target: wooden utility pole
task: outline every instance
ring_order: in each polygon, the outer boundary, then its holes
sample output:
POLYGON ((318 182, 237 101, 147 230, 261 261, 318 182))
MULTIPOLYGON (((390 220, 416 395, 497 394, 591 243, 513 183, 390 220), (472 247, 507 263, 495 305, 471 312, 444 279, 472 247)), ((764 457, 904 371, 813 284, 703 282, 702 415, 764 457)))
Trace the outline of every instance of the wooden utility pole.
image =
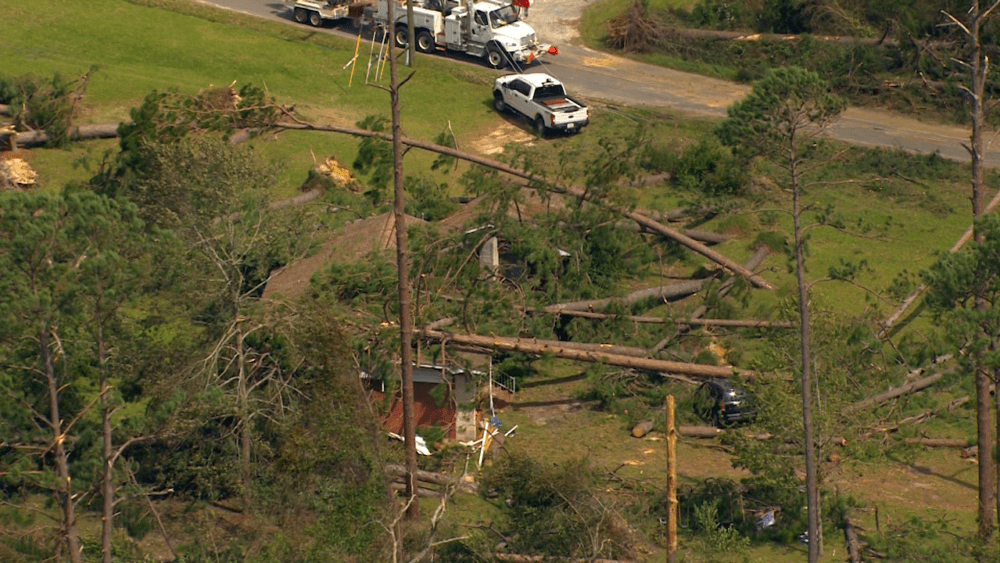
POLYGON ((668 542, 667 563, 675 563, 677 559, 677 522, 678 504, 676 494, 676 432, 674 423, 675 405, 673 395, 667 395, 666 400, 667 472, 668 525, 667 536, 668 542))
MULTIPOLYGON (((394 37, 389 39, 390 88, 392 127, 392 141, 394 165, 394 212, 397 255, 399 319, 400 331, 400 352, 402 388, 404 444, 408 474, 406 480, 406 495, 410 501, 406 515, 413 520, 419 518, 419 504, 417 480, 417 466, 415 436, 414 391, 412 373, 412 321, 410 313, 411 293, 408 278, 408 260, 406 246, 405 203, 403 185, 402 140, 399 94, 399 85, 394 47, 394 37)), ((393 22, 393 8, 394 0, 388 1, 388 21, 393 22)))

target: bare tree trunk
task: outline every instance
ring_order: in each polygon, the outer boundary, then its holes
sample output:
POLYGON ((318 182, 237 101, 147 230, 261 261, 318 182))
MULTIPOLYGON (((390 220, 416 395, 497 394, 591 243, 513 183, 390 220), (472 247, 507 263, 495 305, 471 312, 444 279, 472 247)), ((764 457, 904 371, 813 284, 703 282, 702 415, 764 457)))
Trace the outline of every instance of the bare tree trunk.
POLYGON ((48 422, 53 435, 54 445, 53 449, 58 473, 57 497, 62 513, 61 534, 66 545, 72 563, 82 563, 82 553, 78 535, 68 458, 64 445, 65 437, 63 431, 59 408, 59 386, 57 380, 51 352, 47 326, 40 335, 40 350, 45 368, 45 372, 50 402, 50 413, 48 422))
MULTIPOLYGON (((417 467, 415 435, 414 392, 412 373, 412 322, 410 310, 411 292, 408 277, 407 237, 405 221, 405 197, 403 185, 402 139, 397 64, 393 46, 395 37, 389 37, 390 85, 389 89, 391 102, 393 159, 394 163, 394 211, 397 257, 399 321, 400 327, 400 350, 402 389, 404 443, 407 465, 406 494, 411 500, 407 510, 407 516, 412 519, 418 519, 420 512, 417 481, 417 467)), ((393 1, 388 3, 388 21, 393 22, 393 1)), ((410 32, 412 46, 413 27, 411 23, 410 32)))
MULTIPOLYGON (((971 203, 974 220, 980 218, 983 212, 984 188, 983 133, 987 125, 984 101, 986 80, 989 70, 988 57, 983 56, 981 40, 981 27, 992 11, 1000 4, 1000 0, 993 1, 987 9, 981 9, 980 0, 971 0, 967 16, 968 26, 947 12, 942 12, 966 34, 969 45, 969 60, 959 62, 971 72, 970 88, 964 88, 969 97, 970 116, 972 121, 970 145, 966 146, 971 158, 971 203)), ((983 360, 981 356, 974 358, 977 402, 977 442, 979 458, 978 485, 978 506, 979 536, 984 542, 992 536, 994 503, 996 499, 994 458, 991 451, 992 443, 992 402, 990 396, 990 373, 982 366, 983 360)), ((983 309, 989 307, 980 290, 976 293, 976 308, 983 309)), ((983 244, 983 235, 977 231, 973 231, 976 244, 983 244)), ((995 507, 1000 511, 1000 503, 995 507)))
MULTIPOLYGON (((973 0, 970 15, 970 29, 972 86, 970 100, 972 127, 969 151, 971 159, 972 208, 974 219, 982 217, 984 194, 983 130, 986 126, 983 100, 988 63, 983 57, 980 39, 980 28, 984 14, 980 12, 979 0, 973 0)), ((993 534, 993 514, 996 491, 994 487, 995 474, 992 450, 992 431, 990 385, 991 381, 989 372, 982 364, 982 358, 977 358, 975 370, 977 402, 977 441, 979 458, 978 487, 979 499, 978 514, 980 539, 987 540, 993 534)), ((977 309, 987 309, 989 305, 980 293, 976 298, 977 309)), ((973 235, 977 245, 983 243, 983 235, 977 229, 973 235)))
POLYGON ((818 488, 812 418, 811 377, 810 324, 808 310, 808 292, 804 269, 804 244, 801 223, 801 207, 793 135, 789 143, 789 158, 791 185, 793 197, 793 213, 796 267, 796 274, 798 289, 800 325, 801 382, 803 417, 804 443, 808 528, 809 541, 808 546, 808 559, 810 563, 818 562, 821 549, 818 488))
POLYGON ((95 315, 97 335, 97 355, 100 372, 100 394, 102 425, 102 469, 101 484, 102 506, 102 533, 101 537, 102 563, 112 563, 112 540, 115 492, 113 484, 113 467, 114 463, 112 426, 111 421, 112 407, 110 397, 110 386, 108 381, 107 364, 103 335, 103 323, 99 312, 95 315))
MULTIPOLYGON (((237 384, 237 406, 240 429, 239 434, 239 446, 243 495, 243 508, 245 512, 250 512, 252 499, 251 490, 251 428, 249 398, 249 388, 247 380, 244 335, 241 325, 242 321, 239 317, 239 308, 237 307, 236 321, 237 325, 235 333, 237 352, 238 375, 237 384)), ((238 304, 239 297, 237 294, 236 299, 238 304)))

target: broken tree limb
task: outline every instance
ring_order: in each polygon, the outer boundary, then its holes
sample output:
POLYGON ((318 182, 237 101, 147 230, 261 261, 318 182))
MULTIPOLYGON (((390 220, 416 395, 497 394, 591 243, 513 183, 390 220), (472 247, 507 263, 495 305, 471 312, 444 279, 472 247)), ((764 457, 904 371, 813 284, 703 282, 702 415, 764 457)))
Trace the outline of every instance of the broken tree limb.
POLYGON ((706 378, 721 377, 729 377, 735 374, 750 377, 754 376, 753 372, 732 367, 689 363, 604 353, 599 351, 570 349, 557 342, 551 346, 538 344, 529 339, 461 334, 423 329, 420 333, 425 338, 439 341, 446 340, 451 344, 474 346, 488 349, 505 350, 537 355, 550 354, 564 359, 620 366, 657 372, 678 373, 706 378))
MULTIPOLYGON (((868 398, 844 409, 844 413, 849 413, 854 411, 872 406, 876 406, 898 397, 921 390, 933 384, 942 378, 945 373, 950 370, 944 370, 931 375, 911 382, 898 387, 868 398)), ((951 359, 952 354, 947 354, 936 357, 931 367, 934 367, 951 359)), ((918 368, 907 374, 907 379, 924 372, 925 368, 918 368)))
MULTIPOLYGON (((117 138, 119 123, 110 123, 108 124, 101 124, 77 126, 71 127, 68 132, 68 138, 71 140, 85 140, 109 138, 117 138)), ((19 146, 26 147, 34 147, 44 145, 52 140, 51 136, 47 133, 42 131, 17 132, 17 142, 19 146)))
MULTIPOLYGON (((927 285, 922 283, 910 294, 886 320, 882 322, 882 327, 877 334, 877 338, 883 338, 905 312, 917 299, 921 295, 927 290, 927 285)), ((974 225, 970 225, 963 234, 949 250, 949 253, 956 253, 972 238, 974 231, 974 225)), ((1000 205, 1000 191, 987 203, 982 213, 984 215, 989 214, 1000 205)))
MULTIPOLYGON (((620 315, 568 309, 558 309, 558 304, 540 309, 525 308, 526 313, 547 313, 598 320, 621 319, 641 324, 667 324, 690 325, 714 327, 755 328, 769 329, 774 328, 795 328, 798 324, 788 321, 779 321, 728 319, 671 318, 648 316, 620 315)), ((429 325, 428 328, 437 328, 429 325)))
POLYGON ((969 441, 964 439, 927 438, 923 437, 919 438, 906 438, 904 442, 907 445, 922 445, 930 447, 947 447, 964 448, 968 446, 969 441))
MULTIPOLYGON (((774 286, 738 263, 671 227, 667 226, 639 213, 626 209, 618 209, 622 215, 636 222, 650 231, 655 232, 674 240, 690 250, 702 255, 723 267, 747 279, 756 287, 773 290, 774 286)), ((481 165, 520 178, 545 183, 545 178, 510 166, 495 160, 483 157, 436 144, 403 137, 401 140, 404 145, 430 151, 481 165)), ((354 128, 331 125, 320 125, 299 121, 284 121, 275 125, 279 129, 335 132, 364 137, 375 137, 390 141, 390 136, 383 133, 354 128)), ((555 192, 568 194, 583 199, 586 193, 577 188, 553 185, 551 189, 555 192)))

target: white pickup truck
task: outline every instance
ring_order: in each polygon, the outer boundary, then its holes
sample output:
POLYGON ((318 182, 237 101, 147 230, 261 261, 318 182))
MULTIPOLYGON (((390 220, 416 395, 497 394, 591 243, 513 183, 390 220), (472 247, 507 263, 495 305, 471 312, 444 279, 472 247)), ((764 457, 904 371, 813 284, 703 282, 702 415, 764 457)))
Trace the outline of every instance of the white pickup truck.
POLYGON ((498 112, 503 113, 509 108, 525 116, 532 122, 537 134, 543 137, 550 129, 568 132, 578 132, 589 123, 589 110, 585 104, 567 95, 562 83, 545 73, 508 74, 496 79, 493 87, 494 107, 498 112))

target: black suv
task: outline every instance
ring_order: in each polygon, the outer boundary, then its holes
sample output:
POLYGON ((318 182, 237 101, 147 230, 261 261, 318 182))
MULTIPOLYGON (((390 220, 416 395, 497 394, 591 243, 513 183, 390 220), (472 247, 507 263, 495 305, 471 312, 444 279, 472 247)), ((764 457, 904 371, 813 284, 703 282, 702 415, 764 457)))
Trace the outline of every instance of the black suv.
POLYGON ((694 410, 698 416, 718 427, 728 426, 733 424, 754 422, 756 415, 752 399, 744 390, 727 379, 712 379, 703 383, 694 394, 694 410))

